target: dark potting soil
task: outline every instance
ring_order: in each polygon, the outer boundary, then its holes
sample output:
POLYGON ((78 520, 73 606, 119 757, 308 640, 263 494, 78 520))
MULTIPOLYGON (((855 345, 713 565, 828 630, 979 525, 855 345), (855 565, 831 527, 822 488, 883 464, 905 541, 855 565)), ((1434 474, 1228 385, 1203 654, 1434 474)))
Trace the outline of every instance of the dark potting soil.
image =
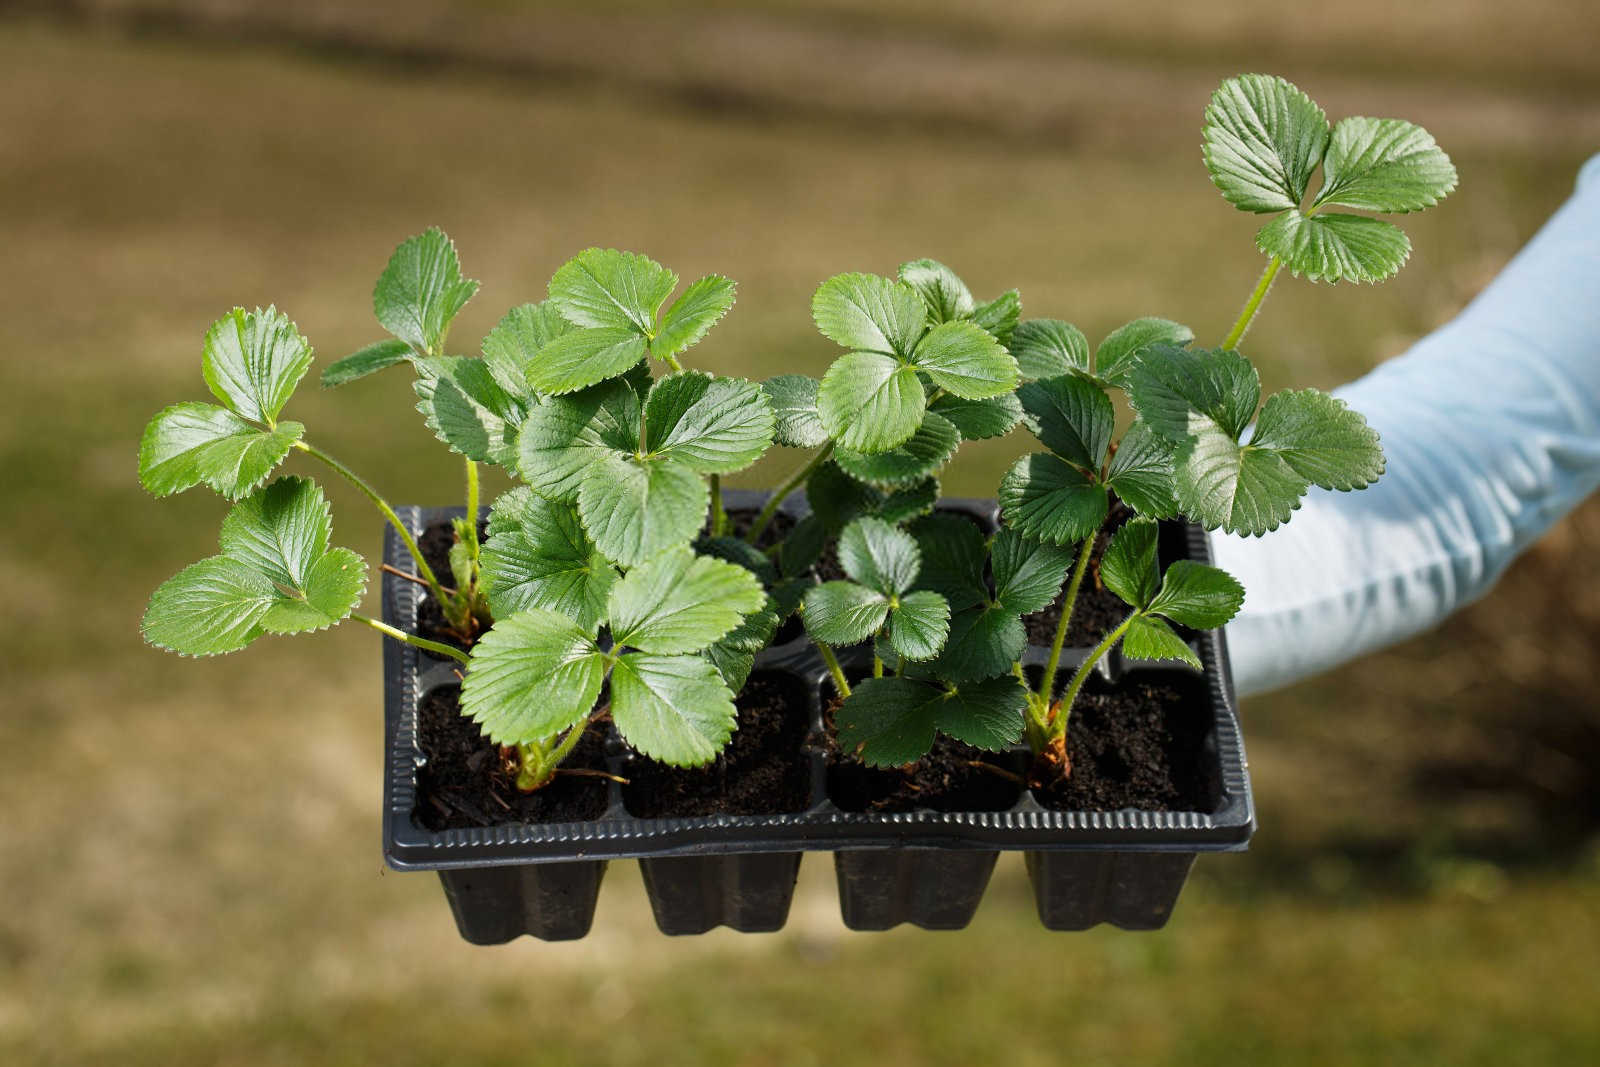
POLYGON ((1018 776, 1025 771, 1025 762, 1002 753, 989 753, 940 734, 929 753, 915 764, 898 768, 871 767, 843 753, 836 744, 831 706, 825 716, 827 740, 827 794, 841 810, 853 812, 907 812, 919 809, 939 811, 1002 811, 1012 807, 1022 792, 1021 780, 987 767, 1018 776))
MULTIPOLYGON (((515 761, 502 759, 499 747, 481 735, 479 726, 458 711, 459 687, 445 686, 427 693, 419 707, 419 744, 426 763, 419 769, 415 821, 430 830, 489 826, 514 822, 553 822, 586 821, 600 817, 607 808, 607 783, 603 778, 558 773, 547 786, 528 794, 517 789, 515 761)), ((562 766, 605 771, 604 732, 591 727, 562 766)))
POLYGON ((1114 811, 1124 809, 1209 812, 1215 809, 1219 784, 1210 779, 1205 743, 1212 728, 1205 679, 1177 676, 1159 681, 1127 680, 1114 691, 1096 691, 1086 686, 1071 714, 1068 729, 1069 775, 1033 792, 1043 806, 1056 810, 1114 811))
POLYGON ((731 742, 714 763, 702 768, 674 768, 639 755, 625 773, 630 783, 622 789, 624 805, 630 814, 645 818, 722 814, 753 815, 798 812, 807 809, 810 797, 810 759, 801 748, 809 726, 806 685, 792 676, 775 672, 754 674, 736 699, 739 722, 731 742))
MULTIPOLYGON (((1113 534, 1135 513, 1113 496, 1107 519, 1098 535, 1078 596, 1066 640, 1066 647, 1091 647, 1125 619, 1131 610, 1121 599, 1102 585, 1099 576, 1100 561, 1113 534)), ((1029 644, 1049 647, 1053 644, 1066 594, 1065 585, 1051 604, 1041 611, 1022 617, 1029 644)))

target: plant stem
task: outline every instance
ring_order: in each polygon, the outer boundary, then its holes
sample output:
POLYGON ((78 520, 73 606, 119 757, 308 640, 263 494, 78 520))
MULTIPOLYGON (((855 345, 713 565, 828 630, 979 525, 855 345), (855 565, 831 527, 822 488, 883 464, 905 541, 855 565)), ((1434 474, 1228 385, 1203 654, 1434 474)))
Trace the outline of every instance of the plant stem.
POLYGON ((449 656, 464 664, 469 663, 469 656, 464 652, 452 646, 422 638, 405 632, 376 619, 357 612, 352 612, 350 618, 370 626, 386 636, 406 644, 438 654, 449 656))
POLYGON ((723 536, 726 531, 727 519, 722 497, 720 475, 714 473, 709 476, 711 502, 710 521, 710 536, 714 538, 723 536))
POLYGON ((833 651, 826 643, 814 640, 814 644, 827 667, 832 677, 840 697, 848 698, 851 694, 851 689, 833 651))
POLYGON ((680 372, 684 369, 677 359, 671 355, 665 356, 665 362, 673 372, 680 372))
POLYGON ((367 483, 346 466, 326 453, 298 439, 293 446, 328 465, 358 488, 380 511, 399 535, 435 599, 443 607, 446 599, 437 578, 421 552, 415 540, 389 504, 367 483))
POLYGON ((1060 708, 1051 724, 1052 736, 1064 738, 1071 708, 1088 675, 1095 665, 1122 637, 1139 613, 1134 612, 1112 631, 1096 646, 1074 674, 1059 704, 1060 708))
POLYGON ((560 763, 571 753, 589 726, 590 720, 585 721, 570 728, 561 742, 551 748, 547 748, 540 742, 517 745, 523 765, 517 779, 517 789, 529 793, 548 783, 560 763))
POLYGON ((807 481, 817 468, 831 456, 836 445, 831 441, 824 446, 798 471, 777 489, 758 515, 745 539, 753 546, 769 525, 785 498, 807 481))
POLYGON ((881 678, 884 676, 884 662, 880 655, 879 656, 875 650, 873 660, 873 678, 881 678))
POLYGON ((1243 338, 1259 309, 1282 265, 1282 261, 1275 256, 1270 259, 1255 288, 1221 346, 1224 349, 1235 349, 1243 338))
POLYGON ((1098 535, 1097 530, 1085 539, 1068 585, 1049 657, 1045 666, 1038 694, 1043 705, 1048 707, 1053 690, 1063 647, 1082 582, 1098 535))

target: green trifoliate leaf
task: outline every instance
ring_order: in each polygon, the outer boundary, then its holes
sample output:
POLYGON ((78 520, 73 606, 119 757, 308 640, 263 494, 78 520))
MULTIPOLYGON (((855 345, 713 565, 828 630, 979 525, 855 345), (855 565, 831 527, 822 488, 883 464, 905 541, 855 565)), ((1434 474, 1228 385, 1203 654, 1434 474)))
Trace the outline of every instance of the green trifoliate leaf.
POLYGON ((1014 678, 1000 678, 947 688, 905 678, 873 678, 858 683, 835 717, 840 747, 872 766, 898 766, 917 760, 930 750, 939 732, 986 750, 997 750, 1017 741, 1021 735, 1026 694, 1014 678))
POLYGON ((925 394, 915 369, 888 355, 852 351, 834 362, 821 380, 817 400, 818 415, 826 432, 842 446, 862 453, 883 452, 894 448, 908 440, 921 424, 925 409, 925 394))
POLYGON ((1029 425, 1042 444, 1062 459, 1087 472, 1098 473, 1105 459, 1115 424, 1115 410, 1104 390, 1088 377, 1071 373, 1024 384, 1017 393, 1029 425))
POLYGON ((1310 177, 1328 146, 1330 131, 1325 114, 1306 94, 1282 78, 1257 74, 1248 74, 1226 80, 1215 92, 1205 112, 1204 160, 1212 179, 1226 200, 1243 210, 1261 213, 1296 208, 1302 200, 1310 177))
POLYGON ((779 375, 762 383, 775 417, 774 440, 782 446, 796 448, 816 448, 826 443, 830 436, 822 423, 816 407, 820 381, 807 375, 779 375))
POLYGON ((1456 188, 1457 173, 1449 158, 1425 129, 1403 120, 1348 117, 1335 124, 1323 164, 1324 184, 1313 205, 1334 204, 1387 213, 1402 213, 1420 210, 1437 203, 1456 188))
POLYGON ((752 654, 765 648, 771 641, 782 621, 792 608, 787 609, 777 598, 769 594, 763 594, 762 606, 746 615, 738 625, 711 645, 708 650, 721 646, 730 650, 752 654))
POLYGON ((373 293, 373 308, 378 321, 395 336, 409 345, 419 354, 440 354, 452 319, 478 289, 478 282, 462 277, 455 246, 440 229, 431 228, 425 233, 409 238, 398 246, 376 284, 373 293))
POLYGON ((1158 343, 1181 348, 1191 343, 1195 337, 1191 329, 1179 323, 1156 317, 1145 317, 1133 320, 1110 333, 1096 349, 1095 366, 1097 375, 1106 382, 1120 387, 1124 385, 1135 363, 1145 350, 1158 343))
POLYGON ((643 336, 629 327, 597 327, 573 330, 556 338, 540 350, 527 367, 527 380, 535 390, 550 395, 567 394, 623 374, 645 358, 647 342, 643 336))
POLYGON ((1177 451, 1175 477, 1177 502, 1182 512, 1209 530, 1221 528, 1232 533, 1259 535, 1277 528, 1290 518, 1309 484, 1272 451, 1253 447, 1243 447, 1212 424, 1206 423, 1177 451))
POLYGON ((764 392, 746 379, 715 377, 700 371, 683 371, 656 380, 646 403, 647 449, 703 473, 727 473, 748 467, 770 446, 774 428, 774 415, 764 392))
POLYGON ((827 337, 845 348, 900 357, 908 357, 927 324, 927 310, 922 298, 911 286, 871 274, 847 273, 828 279, 815 292, 812 304, 814 319, 819 330, 827 337))
POLYGON ((638 653, 623 656, 613 668, 610 691, 612 719, 625 741, 649 757, 674 766, 694 766, 712 761, 729 740, 737 723, 733 695, 712 663, 698 656, 667 656, 638 653))
POLYGON ((942 416, 955 426, 963 439, 974 440, 998 437, 1010 432, 1022 418, 1023 413, 1021 405, 1015 394, 1009 392, 999 396, 981 400, 967 400, 947 393, 929 404, 928 413, 942 416))
POLYGON ((654 336, 656 316, 662 304, 676 287, 678 279, 675 273, 643 255, 610 249, 590 248, 580 253, 557 270, 549 284, 549 296, 559 312, 573 324, 584 327, 630 330, 644 337, 654 336))
POLYGON ((288 318, 271 307, 248 312, 238 307, 212 324, 204 339, 203 372, 209 389, 225 406, 243 418, 271 426, 312 362, 312 349, 288 318))
POLYGON ((274 601, 259 623, 265 631, 280 634, 291 634, 325 629, 347 618, 365 592, 367 581, 367 564, 359 555, 347 548, 333 548, 313 565, 298 589, 279 588, 280 597, 274 601))
POLYGON ((285 420, 269 431, 257 428, 225 408, 189 401, 164 409, 146 427, 140 445, 140 479, 147 491, 162 497, 203 483, 231 500, 238 500, 263 483, 304 433, 303 424, 285 420))
POLYGON ((735 299, 735 282, 718 275, 708 275, 693 282, 665 313, 651 348, 652 353, 656 358, 664 360, 681 352, 699 342, 706 334, 732 307, 735 299))
POLYGON ((629 568, 671 545, 689 543, 702 526, 709 504, 709 491, 703 479, 692 468, 671 459, 656 456, 640 460, 635 457, 610 454, 596 462, 584 472, 578 496, 579 511, 585 527, 601 552, 610 560, 629 568))
POLYGON ((1090 362, 1088 343, 1082 332, 1075 326, 1057 319, 1034 319, 1021 322, 1016 328, 1009 347, 1019 366, 1021 377, 1028 381, 1055 377, 1073 371, 1089 372, 1090 362))
POLYGON ((923 481, 885 493, 873 489, 874 499, 867 512, 892 524, 899 524, 928 513, 932 510, 939 496, 940 486, 938 478, 930 477, 923 481))
POLYGON ((891 605, 888 624, 888 639, 894 650, 907 660, 918 661, 930 659, 940 652, 948 634, 950 611, 949 604, 940 594, 930 591, 922 590, 906 594, 891 605))
POLYGON ((403 341, 391 338, 368 345, 330 365, 323 370, 320 381, 323 388, 337 387, 365 377, 411 358, 414 354, 410 345, 403 341))
POLYGON ((1122 651, 1125 658, 1148 661, 1181 661, 1197 669, 1204 669, 1196 653, 1162 620, 1151 616, 1137 616, 1131 621, 1122 641, 1122 651))
POLYGON ((934 668, 940 677, 956 682, 980 680, 1007 673, 1020 658, 1026 645, 1026 632, 1018 615, 998 605, 988 605, 957 612, 951 618, 949 635, 945 647, 934 668))
POLYGON ((1104 520, 1109 508, 1105 487, 1053 455, 1036 453, 1019 458, 1003 478, 998 495, 1006 524, 1030 537, 1060 545, 1074 544, 1093 534, 1104 520))
POLYGON ((793 578, 801 575, 816 563, 825 548, 828 530, 824 523, 814 513, 800 519, 781 543, 778 560, 781 575, 785 578, 793 578))
POLYGON ((854 478, 881 488, 907 486, 924 481, 944 466, 955 453, 963 437, 949 420, 930 411, 924 415, 921 425, 909 440, 889 451, 867 454, 841 447, 835 451, 835 460, 839 467, 854 478))
POLYGON ((1177 514, 1174 483, 1174 445, 1154 434, 1142 420, 1136 420, 1120 442, 1108 468, 1107 487, 1138 513, 1155 518, 1171 518, 1177 514))
POLYGON ((514 396, 525 398, 533 383, 541 352, 559 338, 574 331, 574 327, 562 317, 549 300, 538 303, 527 303, 511 309, 485 338, 481 346, 484 361, 503 390, 514 396))
POLYGON ((779 581, 779 571, 773 560, 763 551, 735 536, 721 536, 716 538, 702 537, 695 542, 694 550, 700 554, 722 560, 741 567, 749 572, 764 585, 771 585, 779 581))
POLYGON ((461 692, 461 710, 481 726, 484 734, 495 744, 508 745, 545 741, 572 727, 580 727, 591 713, 605 677, 606 660, 587 630, 563 615, 535 608, 499 619, 474 647, 461 692))
POLYGON ((480 571, 493 615, 503 617, 532 608, 542 608, 571 618, 591 634, 604 617, 607 599, 616 580, 615 570, 596 549, 584 530, 572 505, 552 502, 529 492, 508 501, 512 493, 502 496, 491 513, 489 538, 480 553, 480 571), (506 520, 497 518, 505 507, 515 508, 515 525, 506 529, 506 520))
POLYGON ((753 669, 755 657, 754 653, 737 651, 723 642, 717 642, 700 655, 712 664, 728 690, 736 694, 744 685, 753 669))
POLYGON ((1378 435, 1359 413, 1349 408, 1342 400, 1313 389, 1277 392, 1263 405, 1250 445, 1272 450, 1294 471, 1313 484, 1326 489, 1343 491, 1366 488, 1384 472, 1385 462, 1378 435))
POLYGON ((984 534, 970 521, 955 515, 937 512, 918 520, 911 528, 921 556, 921 568, 916 584, 917 588, 935 591, 945 598, 953 610, 958 611, 978 605, 988 599, 988 590, 984 582, 984 567, 987 551, 984 534))
POLYGON ((1156 433, 1174 443, 1182 443, 1208 423, 1235 442, 1256 413, 1260 398, 1259 377, 1251 363, 1233 350, 1182 349, 1158 343, 1149 347, 1135 368, 1129 382, 1129 397, 1141 420, 1156 433))
POLYGON ((970 320, 992 335, 1001 345, 1009 345, 1020 317, 1021 303, 1018 291, 1013 289, 986 303, 976 306, 970 320))
POLYGON ((930 330, 917 345, 911 357, 912 362, 927 374, 936 386, 964 399, 975 400, 997 396, 1014 390, 1020 380, 1017 362, 995 338, 973 322, 945 322, 930 330))
POLYGON ((745 615, 761 608, 767 599, 760 583, 747 569, 722 560, 696 555, 686 546, 676 546, 659 553, 629 571, 612 589, 609 602, 609 621, 614 643, 654 653, 671 654, 699 652, 737 627, 745 615))
POLYGON ((1021 740, 1026 693, 1015 677, 1003 676, 980 681, 963 683, 954 690, 941 708, 937 725, 939 731, 966 743, 987 751, 996 751, 1021 740))
POLYGON ((500 533, 508 533, 521 528, 522 522, 522 510, 529 506, 536 494, 527 486, 519 485, 505 491, 492 504, 486 527, 486 538, 491 540, 500 533))
POLYGON ((830 580, 807 589, 804 599, 804 619, 807 632, 815 639, 833 645, 850 645, 866 640, 882 628, 888 616, 889 602, 885 595, 852 582, 830 580))
POLYGON ((419 400, 417 408, 440 441, 473 461, 511 467, 516 463, 516 434, 527 413, 525 403, 504 389, 483 359, 464 357, 429 357, 425 362, 428 371, 412 383, 419 400))
POLYGON ((846 573, 857 582, 887 596, 891 596, 908 591, 916 581, 921 565, 921 555, 916 541, 911 534, 876 518, 864 517, 851 522, 841 534, 838 545, 839 561, 846 573))
POLYGON ((975 302, 967 286, 950 268, 932 259, 919 259, 902 264, 898 271, 900 280, 914 289, 922 298, 927 308, 928 321, 935 324, 955 321, 970 318, 975 309, 975 302))
POLYGON ((1099 565, 1099 575, 1104 585, 1133 608, 1144 611, 1160 589, 1160 576, 1157 553, 1158 541, 1158 524, 1148 517, 1136 517, 1123 525, 1112 538, 1099 565))
POLYGON ((240 650, 262 633, 259 622, 278 595, 270 579, 249 565, 220 555, 195 563, 161 585, 153 594, 142 623, 144 640, 157 647, 189 656, 209 656, 240 650))
POLYGON ((1060 592, 1074 557, 1074 553, 1063 547, 1030 539, 1009 528, 1001 530, 995 537, 990 552, 995 588, 995 600, 1002 608, 1020 615, 1040 611, 1049 605, 1060 592))
POLYGON ((1234 617, 1243 603, 1244 591, 1239 582, 1220 568, 1185 560, 1177 560, 1168 567, 1159 593, 1149 605, 1148 611, 1194 629, 1203 630, 1222 626, 1234 617))
POLYGON ((552 398, 529 409, 517 442, 517 467, 524 480, 539 494, 561 501, 576 500, 584 474, 604 458, 637 450, 641 402, 632 388, 623 380, 605 382, 572 395, 552 398))
POLYGON ((326 554, 332 526, 330 509, 320 488, 308 479, 286 475, 234 505, 222 523, 219 540, 222 554, 249 566, 274 583, 302 589, 313 566, 326 554))
POLYGON ((1346 214, 1327 213, 1310 216, 1291 211, 1273 220, 1258 232, 1256 243, 1261 251, 1284 261, 1293 274, 1317 281, 1378 282, 1396 274, 1410 256, 1410 242, 1404 232, 1387 221, 1346 214))

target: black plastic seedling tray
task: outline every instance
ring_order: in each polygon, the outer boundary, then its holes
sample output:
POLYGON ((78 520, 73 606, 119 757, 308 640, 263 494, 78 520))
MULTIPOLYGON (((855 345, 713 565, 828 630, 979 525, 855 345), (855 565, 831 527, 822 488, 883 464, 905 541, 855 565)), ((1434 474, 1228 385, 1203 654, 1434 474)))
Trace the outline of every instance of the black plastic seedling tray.
MULTIPOLYGON (((873 813, 842 810, 829 795, 821 707, 827 674, 803 637, 761 653, 755 668, 797 676, 809 693, 810 730, 804 750, 812 781, 806 809, 789 815, 640 818, 629 812, 621 785, 611 783, 606 811, 593 821, 429 830, 414 820, 421 757, 417 708, 429 690, 460 683, 453 664, 438 662, 398 642, 384 642, 386 771, 383 840, 385 859, 396 870, 438 870, 462 937, 473 943, 501 943, 525 934, 548 940, 580 938, 590 929, 604 869, 610 860, 638 859, 658 926, 666 934, 700 933, 720 925, 750 932, 777 930, 785 923, 802 853, 834 852, 843 921, 852 929, 877 930, 907 922, 930 929, 958 929, 971 922, 1000 851, 1024 851, 1041 921, 1049 929, 1084 929, 1104 921, 1131 930, 1164 926, 1198 853, 1246 849, 1254 827, 1253 804, 1223 635, 1216 631, 1197 635, 1192 643, 1204 664, 1212 727, 1205 741, 1210 805, 1205 811, 1058 811, 1045 808, 1024 788, 1013 805, 1002 811, 873 813)), ((384 619, 412 632, 424 593, 417 585, 386 574, 383 586, 384 619)), ((1173 554, 1209 562, 1206 535, 1196 526, 1171 526, 1162 538, 1173 554)), ((1115 654, 1098 667, 1110 683, 1131 676, 1194 672, 1183 666, 1126 668, 1115 654)), ((414 533, 461 510, 408 508, 398 512, 414 533)), ((630 754, 614 736, 608 746, 608 770, 626 778, 630 754)), ((386 533, 385 561, 404 570, 411 563, 393 530, 386 533)), ((940 506, 968 511, 993 526, 993 502, 948 501, 940 506)), ((725 499, 730 510, 760 506, 766 495, 729 490, 725 499)), ((1042 664, 1047 650, 1032 647, 1024 663, 1042 664)), ((1063 656, 1081 664, 1084 649, 1063 656)))

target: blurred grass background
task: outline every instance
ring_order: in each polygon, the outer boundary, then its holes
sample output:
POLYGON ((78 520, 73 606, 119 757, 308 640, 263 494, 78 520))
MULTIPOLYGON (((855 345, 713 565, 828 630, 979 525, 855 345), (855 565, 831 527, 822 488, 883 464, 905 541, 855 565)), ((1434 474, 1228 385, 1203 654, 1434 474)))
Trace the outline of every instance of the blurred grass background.
MULTIPOLYGON (((137 435, 160 406, 207 395, 198 370, 202 330, 228 306, 278 303, 330 360, 376 338, 369 288, 395 242, 433 223, 447 228, 483 288, 455 327, 463 352, 575 251, 595 243, 643 250, 689 277, 716 270, 740 281, 740 304, 692 359, 719 373, 821 372, 833 351, 809 324, 809 293, 824 276, 932 255, 954 265, 983 297, 1018 285, 1028 314, 1068 317, 1094 336, 1134 314, 1166 314, 1219 338, 1260 269, 1251 222, 1220 201, 1199 164, 1199 112, 1220 77, 1259 68, 1295 79, 1333 114, 1397 114, 1428 125, 1459 164, 1461 189, 1440 208, 1407 224, 1417 252, 1399 279, 1373 290, 1280 283, 1250 340, 1269 387, 1347 381, 1453 315, 1567 196, 1578 165, 1600 145, 1600 17, 1590 0, 1435 0, 1289 8, 1262 0, 1224 5, 887 0, 513 3, 180 0, 0 1, 0 304, 5 621, 0 940, 0 1063, 978 1063, 1583 1063, 1600 1058, 1593 963, 1600 941, 1600 715, 1594 690, 1600 621, 1600 506, 1594 501, 1554 529, 1488 598, 1431 635, 1243 708, 1263 827, 1250 854, 1202 859, 1169 929, 1153 934, 1040 932, 1017 857, 1005 857, 973 928, 961 934, 853 934, 840 928, 826 858, 808 859, 790 926, 778 935, 657 936, 632 865, 613 864, 590 939, 481 949, 459 942, 433 877, 385 872, 378 850, 379 747, 376 638, 351 627, 214 661, 182 661, 141 646, 136 623, 151 588, 211 548, 224 504, 200 491, 158 503, 135 482, 137 435)), ((398 372, 328 396, 307 384, 290 408, 309 435, 403 502, 455 503, 459 468, 410 412, 410 388, 398 372)), ((967 447, 946 491, 987 496, 1020 440, 967 447)), ((374 554, 380 526, 358 497, 332 482, 338 541, 374 554)), ((794 462, 777 456, 739 479, 768 485, 794 462)))

